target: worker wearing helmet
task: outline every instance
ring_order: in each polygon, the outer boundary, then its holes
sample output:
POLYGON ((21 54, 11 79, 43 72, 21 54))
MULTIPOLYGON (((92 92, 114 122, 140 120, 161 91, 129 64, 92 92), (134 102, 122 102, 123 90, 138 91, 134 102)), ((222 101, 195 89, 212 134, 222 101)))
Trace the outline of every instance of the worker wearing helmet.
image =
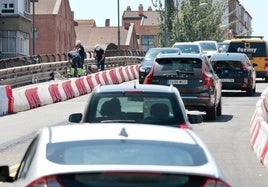
POLYGON ((95 59, 99 70, 100 69, 102 71, 106 68, 104 68, 105 66, 105 56, 104 51, 100 46, 98 43, 95 47, 93 56, 95 59))

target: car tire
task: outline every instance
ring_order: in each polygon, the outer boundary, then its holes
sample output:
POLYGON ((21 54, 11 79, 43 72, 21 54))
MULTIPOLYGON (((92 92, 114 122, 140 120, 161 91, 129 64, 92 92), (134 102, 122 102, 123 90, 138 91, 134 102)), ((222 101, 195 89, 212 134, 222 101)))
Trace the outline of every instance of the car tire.
POLYGON ((246 91, 246 95, 249 96, 253 96, 254 91, 252 87, 248 88, 246 91))
POLYGON ((265 77, 265 82, 268 82, 268 77, 265 77))
POLYGON ((217 116, 217 107, 216 106, 212 106, 214 107, 207 108, 206 113, 206 118, 209 120, 216 120, 217 116))
POLYGON ((253 90, 253 94, 257 93, 256 92, 256 85, 253 90))
POLYGON ((221 98, 220 100, 217 107, 217 116, 221 116, 222 114, 222 103, 221 98))

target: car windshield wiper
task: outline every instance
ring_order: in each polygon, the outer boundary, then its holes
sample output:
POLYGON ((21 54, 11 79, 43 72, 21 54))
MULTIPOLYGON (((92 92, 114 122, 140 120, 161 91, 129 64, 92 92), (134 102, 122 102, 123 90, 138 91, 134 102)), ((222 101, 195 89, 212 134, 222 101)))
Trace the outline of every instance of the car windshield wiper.
POLYGON ((181 74, 187 74, 194 75, 194 72, 192 71, 186 71, 176 70, 176 72, 178 75, 181 74))

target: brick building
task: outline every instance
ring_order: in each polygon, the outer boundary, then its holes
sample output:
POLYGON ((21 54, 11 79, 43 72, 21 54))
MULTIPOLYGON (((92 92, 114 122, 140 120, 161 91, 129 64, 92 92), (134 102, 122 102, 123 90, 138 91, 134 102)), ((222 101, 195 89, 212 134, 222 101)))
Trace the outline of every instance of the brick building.
MULTIPOLYGON (((35 23, 37 31, 36 36, 37 36, 36 41, 36 54, 44 54, 65 53, 74 48, 76 37, 74 26, 74 14, 71 10, 69 0, 40 0, 37 2, 35 2, 35 23)), ((30 47, 30 51, 32 51, 32 40, 31 38, 30 47)), ((31 14, 33 11, 31 5, 31 14)))
POLYGON ((158 47, 159 45, 158 32, 157 34, 159 27, 159 14, 157 11, 153 11, 151 7, 150 8, 149 6, 147 10, 144 10, 143 6, 141 3, 138 8, 138 10, 131 10, 131 8, 129 5, 127 8, 124 12, 122 16, 122 25, 127 25, 130 23, 134 23, 136 31, 138 42, 138 49, 141 50, 146 51, 151 48, 154 47, 158 47))
MULTIPOLYGON (((92 51, 97 43, 98 44, 102 47, 102 48, 106 50, 109 49, 118 49, 118 27, 112 26, 110 26, 110 20, 108 19, 105 20, 105 26, 103 27, 96 27, 95 21, 91 19, 92 20, 75 20, 76 22, 75 30, 77 35, 77 39, 82 41, 82 43, 87 51, 92 51)), ((123 27, 119 27, 120 35, 120 49, 126 49, 124 50, 133 49, 137 49, 138 47, 137 38, 134 23, 129 23, 131 24, 127 24, 123 27)))

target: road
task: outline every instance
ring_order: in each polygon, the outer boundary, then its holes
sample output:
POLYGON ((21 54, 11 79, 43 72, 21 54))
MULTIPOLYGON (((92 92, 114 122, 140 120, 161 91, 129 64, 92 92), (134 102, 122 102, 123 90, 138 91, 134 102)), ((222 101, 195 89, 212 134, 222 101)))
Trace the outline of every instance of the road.
MULTIPOLYGON (((239 92, 229 92, 223 91, 223 115, 213 122, 204 120, 203 124, 194 124, 193 129, 204 141, 208 146, 222 170, 228 182, 235 187, 268 187, 268 169, 261 165, 253 151, 251 150, 249 142, 249 122, 255 108, 255 105, 262 91, 266 88, 267 84, 260 81, 257 85, 256 95, 252 97, 247 96, 243 93, 239 92)), ((63 102, 45 106, 31 110, 10 115, 0 117, 0 165, 7 164, 14 166, 13 173, 16 171, 16 166, 22 158, 23 154, 34 134, 40 128, 49 125, 61 125, 66 124, 69 114, 75 112, 82 112, 87 101, 88 95, 86 95, 63 102)), ((11 186, 7 184, 0 184, 0 186, 11 186)))

